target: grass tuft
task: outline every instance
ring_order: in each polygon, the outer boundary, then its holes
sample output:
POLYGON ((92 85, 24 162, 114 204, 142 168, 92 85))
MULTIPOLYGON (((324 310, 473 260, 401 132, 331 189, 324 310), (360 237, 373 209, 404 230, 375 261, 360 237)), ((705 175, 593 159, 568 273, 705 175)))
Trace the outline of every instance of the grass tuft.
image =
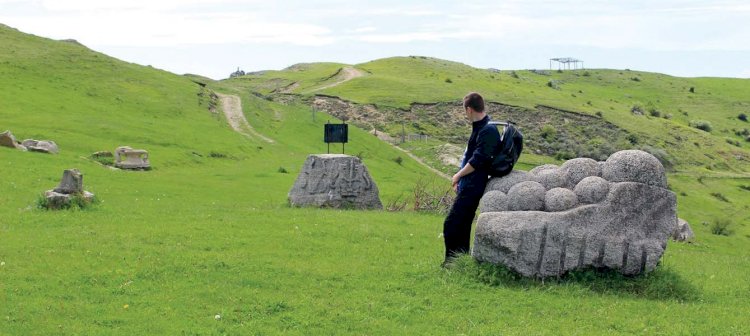
POLYGON ((663 265, 649 273, 636 276, 625 276, 615 270, 597 269, 592 268, 570 272, 558 278, 537 279, 524 277, 504 266, 488 263, 478 262, 469 255, 463 255, 454 260, 451 270, 484 284, 491 286, 527 289, 557 290, 567 287, 576 287, 600 294, 641 298, 655 300, 689 302, 698 301, 702 296, 700 291, 692 284, 685 280, 676 272, 663 265))

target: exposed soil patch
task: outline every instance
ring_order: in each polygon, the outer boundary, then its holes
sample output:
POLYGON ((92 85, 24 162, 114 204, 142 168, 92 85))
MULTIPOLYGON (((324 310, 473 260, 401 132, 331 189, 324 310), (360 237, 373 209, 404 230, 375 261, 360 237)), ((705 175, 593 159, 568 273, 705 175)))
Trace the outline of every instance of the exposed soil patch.
POLYGON ((248 137, 254 137, 259 138, 266 142, 273 143, 273 140, 257 132, 247 121, 242 110, 240 97, 233 95, 229 95, 217 93, 217 95, 221 102, 222 109, 232 129, 239 133, 248 137))
MULTIPOLYGON (((489 102, 486 107, 488 113, 495 121, 514 121, 524 134, 525 151, 566 159, 577 157, 588 157, 598 160, 603 160, 616 151, 634 147, 628 139, 629 133, 613 124, 597 117, 540 105, 532 109, 493 102, 489 102)), ((419 135, 462 146, 466 141, 470 132, 470 126, 466 120, 460 102, 442 103, 414 103, 406 110, 369 104, 358 104, 330 96, 318 95, 308 98, 295 98, 287 96, 283 100, 298 99, 318 110, 326 112, 338 118, 356 125, 361 128, 386 132, 394 139, 400 142, 403 132, 407 135, 419 135)))

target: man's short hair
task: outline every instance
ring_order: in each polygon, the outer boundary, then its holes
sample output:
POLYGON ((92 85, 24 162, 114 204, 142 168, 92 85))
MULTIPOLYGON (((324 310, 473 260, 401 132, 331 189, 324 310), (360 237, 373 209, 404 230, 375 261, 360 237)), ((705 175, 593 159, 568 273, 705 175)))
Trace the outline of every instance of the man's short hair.
POLYGON ((484 111, 485 105, 483 97, 479 94, 475 92, 471 92, 465 96, 463 100, 463 104, 464 108, 471 107, 475 111, 480 113, 484 111))

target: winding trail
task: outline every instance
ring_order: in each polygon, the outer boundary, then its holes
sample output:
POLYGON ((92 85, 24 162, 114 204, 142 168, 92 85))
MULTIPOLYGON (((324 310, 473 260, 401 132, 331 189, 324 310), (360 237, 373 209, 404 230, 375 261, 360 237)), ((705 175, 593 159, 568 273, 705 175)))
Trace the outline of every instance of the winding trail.
POLYGON ((452 178, 448 175, 438 170, 424 162, 423 160, 414 154, 407 150, 396 145, 391 145, 395 148, 403 152, 416 161, 420 164, 427 168, 431 171, 440 176, 449 180, 452 178))
POLYGON ((364 76, 364 72, 355 68, 351 66, 346 66, 341 68, 338 73, 333 76, 337 79, 335 82, 327 84, 323 86, 312 89, 303 93, 306 94, 326 89, 337 86, 353 79, 364 76))
POLYGON ((245 136, 251 138, 259 138, 269 143, 274 143, 274 140, 263 135, 256 131, 247 121, 242 111, 241 100, 239 96, 222 94, 217 92, 217 94, 221 102, 222 109, 232 129, 245 136))

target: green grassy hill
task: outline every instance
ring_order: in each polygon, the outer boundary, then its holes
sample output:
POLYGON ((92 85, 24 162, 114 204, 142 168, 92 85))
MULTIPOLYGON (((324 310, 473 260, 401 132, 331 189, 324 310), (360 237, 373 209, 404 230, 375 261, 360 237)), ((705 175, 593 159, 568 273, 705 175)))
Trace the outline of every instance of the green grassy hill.
MULTIPOLYGON (((587 273, 545 283, 521 280, 465 258, 456 270, 442 270, 442 216, 428 213, 289 208, 285 198, 307 154, 323 152, 322 124, 334 118, 319 112, 314 122, 310 106, 296 99, 283 102, 265 99, 275 90, 307 92, 324 86, 343 64, 307 64, 280 71, 216 82, 195 76, 181 76, 113 59, 75 43, 47 40, 0 25, 0 131, 10 129, 17 138, 50 139, 60 144, 61 154, 51 155, 0 148, 0 335, 107 334, 527 334, 742 334, 750 332, 744 318, 750 311, 750 260, 747 204, 750 182, 742 176, 743 162, 727 161, 726 167, 682 169, 668 180, 679 199, 680 216, 690 221, 698 237, 694 244, 670 244, 660 269, 648 276, 630 280, 587 273), (84 188, 95 193, 100 202, 86 210, 46 211, 34 207, 41 193, 56 186, 64 169, 76 167, 84 173, 84 188), (210 90, 241 96, 245 117, 257 131, 275 140, 274 144, 233 132, 220 113, 211 112, 210 90), (148 149, 154 170, 147 172, 109 170, 87 157, 92 153, 122 145, 148 149), (721 236, 709 233, 716 218, 730 216, 733 235, 721 236)), ((408 58, 432 72, 442 62, 437 83, 416 82, 426 100, 416 99, 419 92, 390 88, 399 78, 379 74, 378 64, 397 60, 383 60, 356 66, 367 74, 322 92, 351 100, 403 107, 414 101, 452 101, 470 89, 453 62, 408 58)), ((361 156, 378 184, 384 204, 409 195, 420 178, 445 183, 402 152, 359 129, 352 127, 347 152, 361 156)), ((537 94, 524 96, 531 107, 565 95, 545 85, 549 78, 521 71, 519 80, 538 82, 537 94)), ((555 160, 544 156, 525 155, 524 167, 555 160)), ((716 153, 728 147, 713 134, 705 138, 716 143, 716 153)), ((431 75, 404 69, 405 79, 431 75)), ((486 76, 505 76, 497 83, 513 82, 507 73, 486 76)), ((712 122, 715 129, 729 126, 695 113, 712 122)), ((492 96, 493 100, 522 105, 521 103, 492 96)), ((727 105, 744 100, 726 97, 727 105)), ((696 83, 696 96, 705 88, 696 83)))

